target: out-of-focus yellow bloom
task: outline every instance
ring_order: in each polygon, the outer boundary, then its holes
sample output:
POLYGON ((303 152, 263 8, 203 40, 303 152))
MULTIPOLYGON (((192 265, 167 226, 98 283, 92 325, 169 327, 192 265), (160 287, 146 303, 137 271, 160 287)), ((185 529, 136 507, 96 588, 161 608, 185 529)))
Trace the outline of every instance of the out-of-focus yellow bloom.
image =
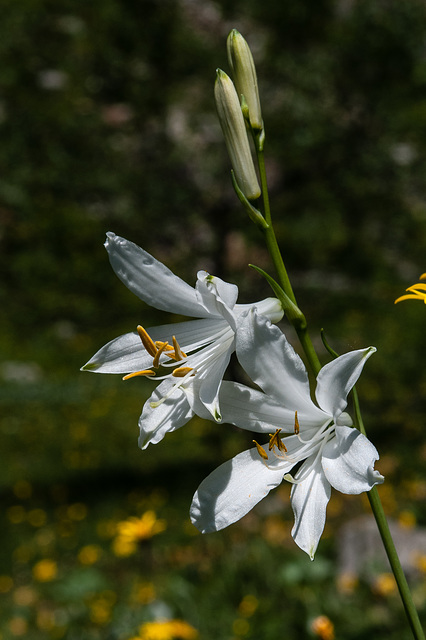
POLYGON ((385 597, 392 594, 396 592, 397 586, 393 573, 383 573, 378 575, 374 582, 373 587, 373 591, 377 594, 385 597))
MULTIPOLYGON (((395 300, 395 304, 401 301, 411 299, 422 300, 426 305, 426 284, 422 283, 418 283, 411 286, 406 289, 409 293, 399 297, 395 300)), ((424 273, 420 276, 419 280, 426 280, 426 273, 424 273)))
POLYGON ((34 579, 39 582, 47 582, 52 580, 56 578, 57 574, 57 564, 54 560, 48 559, 43 559, 35 564, 32 570, 34 579))
POLYGON ((97 562, 102 552, 102 548, 97 545, 87 545, 82 547, 78 554, 78 559, 81 564, 87 565, 91 565, 97 562))
POLYGON ((318 636, 322 640, 334 640, 335 636, 334 631, 334 626, 330 619, 326 615, 322 615, 317 617, 313 620, 311 624, 311 628, 312 632, 318 636))
POLYGON ((6 593, 10 591, 13 588, 14 584, 13 578, 7 575, 0 575, 0 593, 6 593))
POLYGON ((354 593, 359 583, 358 577, 354 573, 348 572, 344 572, 339 575, 337 579, 337 587, 340 592, 346 595, 350 595, 354 593))
POLYGON ((253 595, 247 594, 242 600, 239 605, 238 610, 240 615, 244 617, 249 617, 253 615, 257 608, 259 604, 258 599, 253 595))
POLYGON ((239 637, 244 636, 248 634, 250 630, 250 624, 247 619, 242 618, 238 618, 233 621, 232 628, 232 630, 235 635, 239 637))
POLYGON ((406 511, 401 511, 398 517, 398 522, 400 526, 406 529, 412 529, 415 527, 416 523, 416 518, 415 514, 411 511, 405 510, 406 511))
POLYGON ((196 640, 199 636, 198 631, 190 624, 182 620, 174 620, 147 622, 140 627, 138 640, 196 640))
POLYGON ((124 521, 119 522, 116 527, 117 535, 113 542, 113 550, 116 555, 121 556, 127 556, 132 554, 136 551, 138 543, 144 540, 147 540, 162 532, 167 526, 166 521, 162 519, 158 519, 154 511, 150 510, 144 513, 140 518, 135 517, 131 517, 124 521))
POLYGON ((156 599, 156 594, 154 584, 150 582, 139 582, 134 585, 131 595, 131 600, 136 603, 141 604, 148 604, 156 599))

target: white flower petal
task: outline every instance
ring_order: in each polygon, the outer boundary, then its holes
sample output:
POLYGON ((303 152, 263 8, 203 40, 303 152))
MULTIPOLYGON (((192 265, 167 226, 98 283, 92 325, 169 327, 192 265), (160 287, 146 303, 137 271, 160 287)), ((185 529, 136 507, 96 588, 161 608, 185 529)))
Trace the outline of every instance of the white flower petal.
POLYGON ((221 412, 219 406, 219 389, 225 371, 229 363, 231 355, 234 350, 234 340, 232 339, 227 350, 219 355, 209 366, 205 376, 202 379, 199 388, 199 396, 201 401, 207 408, 216 421, 221 421, 221 412))
MULTIPOLYGON (((268 434, 272 433, 278 428, 282 429, 283 433, 294 433, 295 412, 287 409, 279 402, 264 393, 241 384, 229 381, 222 381, 219 393, 219 398, 222 422, 232 424, 249 431, 268 434)), ((195 413, 203 418, 211 419, 211 416, 200 401, 197 393, 193 393, 193 386, 187 390, 189 401, 195 413)), ((305 434, 306 430, 318 429, 318 421, 302 414, 298 414, 301 429, 301 433, 305 434)))
POLYGON ((190 511, 191 520, 196 527, 203 533, 220 530, 239 520, 245 515, 274 488, 280 484, 284 474, 292 467, 277 469, 266 467, 255 447, 239 454, 216 469, 202 482, 194 496, 190 511))
POLYGON ((238 288, 234 285, 226 283, 219 278, 214 277, 204 271, 199 271, 197 275, 196 292, 197 298, 202 306, 208 311, 211 316, 219 317, 224 319, 235 332, 236 329, 236 320, 232 310, 238 295, 238 288), (221 293, 226 297, 222 299, 221 293), (220 287, 217 286, 220 282, 220 287))
POLYGON ((373 347, 352 351, 340 356, 324 366, 320 371, 317 377, 316 398, 319 405, 323 410, 333 417, 337 425, 339 415, 343 412, 347 405, 347 395, 356 383, 368 358, 377 350, 373 347))
POLYGON ((149 368, 152 364, 152 357, 146 352, 136 331, 118 337, 108 343, 101 348, 81 369, 97 373, 124 374, 143 370, 149 368))
MULTIPOLYGON (((137 332, 133 332, 121 336, 104 345, 81 369, 93 372, 102 373, 125 374, 143 370, 152 367, 152 358, 146 351, 137 332)), ((147 328, 147 332, 154 341, 167 341, 171 345, 173 336, 175 336, 182 350, 187 353, 204 346, 213 341, 217 333, 227 326, 223 320, 208 318, 147 328)), ((167 360, 166 354, 160 361, 167 360)))
POLYGON ((247 373, 265 392, 276 400, 281 402, 287 409, 308 415, 319 424, 323 423, 325 418, 324 413, 314 405, 310 397, 310 391, 307 372, 302 361, 292 348, 279 328, 273 325, 264 316, 260 316, 252 309, 246 315, 242 315, 238 326, 236 351, 238 359, 247 373))
POLYGON ((310 556, 311 560, 313 560, 325 523, 326 515, 326 509, 331 493, 330 485, 323 472, 320 461, 313 465, 315 454, 306 460, 297 473, 295 479, 302 476, 311 467, 307 477, 299 483, 293 485, 291 492, 291 502, 295 518, 295 522, 291 534, 296 544, 310 556))
POLYGON ((140 435, 139 438, 139 445, 142 449, 146 449, 149 444, 155 444, 161 441, 167 433, 174 431, 187 423, 194 415, 186 396, 182 388, 176 388, 169 397, 156 407, 151 407, 151 403, 156 403, 169 392, 173 384, 170 380, 164 380, 154 391, 151 396, 146 402, 139 420, 140 435))
POLYGON ((198 317, 208 317, 209 313, 201 306, 197 300, 195 289, 190 286, 174 274, 170 270, 148 253, 135 244, 109 232, 105 244, 112 267, 116 274, 129 290, 145 302, 155 308, 173 313, 198 317))
POLYGON ((369 490, 375 485, 383 482, 384 478, 374 467, 375 461, 379 459, 379 455, 373 444, 355 428, 340 426, 335 428, 335 437, 325 445, 322 454, 322 467, 329 483, 336 489, 343 493, 350 494, 357 494, 369 490))

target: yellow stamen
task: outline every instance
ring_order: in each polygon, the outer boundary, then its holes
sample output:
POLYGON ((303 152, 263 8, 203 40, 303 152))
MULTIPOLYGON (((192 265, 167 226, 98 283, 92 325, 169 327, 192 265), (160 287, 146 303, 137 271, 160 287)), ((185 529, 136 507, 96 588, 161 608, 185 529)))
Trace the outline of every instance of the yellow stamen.
POLYGON ((164 344, 164 350, 167 351, 173 351, 173 347, 166 342, 159 341, 155 341, 155 345, 157 349, 161 349, 163 346, 164 344))
POLYGON ((172 376, 177 377, 182 377, 186 376, 189 372, 193 371, 193 368, 189 367, 179 367, 175 369, 174 369, 172 373, 172 376))
POLYGON ((137 327, 137 331, 141 340, 143 345, 148 353, 153 357, 156 357, 157 349, 155 344, 149 335, 146 331, 142 326, 138 325, 137 327))
POLYGON ((131 373, 126 375, 122 378, 124 381, 133 378, 133 377, 142 376, 152 377, 156 375, 154 371, 147 369, 149 370, 143 370, 131 373))
POLYGON ((160 348, 158 348, 158 349, 153 360, 153 365, 151 365, 155 368, 158 368, 160 364, 159 359, 160 361, 160 357, 165 350, 167 350, 168 345, 169 346, 167 342, 164 342, 160 348))
POLYGON ((173 358, 178 361, 182 360, 188 356, 181 350, 181 349, 174 335, 172 338, 173 342, 174 352, 174 354, 173 358))
POLYGON ((265 460, 268 460, 268 456, 264 449, 254 440, 253 441, 253 442, 256 446, 258 452, 261 458, 265 460))
POLYGON ((269 434, 270 436, 270 440, 268 448, 270 452, 272 450, 274 446, 276 446, 280 452, 287 452, 287 449, 284 444, 282 440, 279 436, 281 429, 277 428, 274 434, 269 434))
POLYGON ((298 435, 300 430, 300 427, 298 419, 297 410, 295 413, 295 418, 294 431, 295 435, 298 435))
POLYGON ((419 279, 422 280, 426 279, 426 273, 423 273, 420 277, 419 279))

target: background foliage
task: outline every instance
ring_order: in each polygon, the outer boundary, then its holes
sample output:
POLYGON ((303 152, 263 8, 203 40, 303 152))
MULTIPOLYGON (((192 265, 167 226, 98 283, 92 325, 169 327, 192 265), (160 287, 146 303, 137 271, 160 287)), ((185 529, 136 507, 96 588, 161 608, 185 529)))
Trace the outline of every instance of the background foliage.
MULTIPOLYGON (((274 219, 284 258, 324 362, 318 331, 323 326, 330 342, 340 352, 373 344, 378 348, 359 386, 369 435, 380 451, 387 480, 381 491, 389 515, 407 526, 426 525, 424 472, 426 395, 424 308, 418 301, 393 307, 393 301, 426 270, 426 5, 420 0, 303 0, 278 3, 274 0, 92 0, 4 0, 0 30, 0 273, 1 433, 3 460, 0 482, 3 503, 0 586, 6 605, 1 615, 1 638, 129 639, 143 622, 167 615, 188 620, 203 638, 311 638, 311 620, 324 613, 333 620, 338 638, 404 638, 405 624, 394 590, 376 586, 384 570, 362 576, 349 588, 339 573, 337 557, 340 524, 365 510, 362 500, 333 495, 325 536, 313 565, 295 548, 289 537, 292 519, 286 486, 265 507, 224 533, 202 538, 188 525, 187 511, 193 491, 208 471, 246 445, 246 435, 196 422, 143 453, 137 449, 137 417, 151 388, 147 382, 82 374, 77 371, 103 343, 141 323, 147 326, 170 320, 131 296, 111 271, 102 244, 109 229, 140 244, 191 284, 199 267, 239 284, 242 302, 269 296, 265 283, 246 267, 249 260, 268 270, 269 262, 256 230, 251 228, 233 193, 225 149, 214 110, 212 90, 216 66, 227 69, 225 37, 234 26, 249 40, 257 63, 267 135, 266 151, 274 219), (119 521, 151 509, 167 520, 169 527, 129 558, 118 557, 111 546, 119 521), (95 552, 80 556, 81 549, 95 545, 95 552), (251 595, 252 608, 242 604, 251 595)), ((425 610, 424 556, 420 554, 413 579, 419 608, 425 610)))

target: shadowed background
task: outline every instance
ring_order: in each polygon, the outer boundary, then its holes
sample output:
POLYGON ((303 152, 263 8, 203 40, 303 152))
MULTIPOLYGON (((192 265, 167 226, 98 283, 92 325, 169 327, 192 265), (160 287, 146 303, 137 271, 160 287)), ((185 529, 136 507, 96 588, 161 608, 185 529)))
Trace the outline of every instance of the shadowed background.
MULTIPOLYGON (((239 285, 241 303, 270 296, 266 283, 247 267, 248 261, 272 270, 258 231, 250 223, 232 191, 229 163, 214 108, 213 87, 216 66, 228 70, 225 41, 234 26, 247 38, 256 61, 267 137, 266 154, 273 216, 284 259, 323 362, 328 360, 318 335, 322 326, 333 348, 339 352, 374 344, 379 351, 368 363, 359 388, 368 434, 382 455, 378 467, 388 480, 380 491, 388 514, 413 534, 426 522, 425 444, 426 376, 424 366, 426 308, 419 302, 392 303, 426 268, 426 6, 419 0, 398 1, 327 0, 288 2, 241 0, 94 0, 90 2, 34 0, 4 1, 0 29, 0 354, 2 535, 0 549, 0 590, 7 604, 0 615, 0 638, 131 639, 142 623, 162 616, 185 619, 205 638, 317 638, 310 624, 320 613, 331 617, 339 638, 410 638, 386 565, 348 576, 336 561, 342 523, 369 510, 367 500, 333 493, 325 535, 313 564, 290 539, 292 515, 285 485, 243 522, 222 533, 201 538, 187 521, 192 494, 210 470, 248 445, 249 434, 196 421, 142 453, 137 446, 137 418, 152 387, 148 381, 79 373, 79 368, 107 341, 134 328, 180 320, 149 308, 127 291, 111 270, 102 242, 109 230, 136 242, 192 285, 200 267, 239 285), (126 555, 119 546, 119 523, 149 511, 168 524, 164 530, 143 529, 143 543, 126 555)), ((412 578, 419 607, 425 609, 426 544, 412 559, 412 578)))

